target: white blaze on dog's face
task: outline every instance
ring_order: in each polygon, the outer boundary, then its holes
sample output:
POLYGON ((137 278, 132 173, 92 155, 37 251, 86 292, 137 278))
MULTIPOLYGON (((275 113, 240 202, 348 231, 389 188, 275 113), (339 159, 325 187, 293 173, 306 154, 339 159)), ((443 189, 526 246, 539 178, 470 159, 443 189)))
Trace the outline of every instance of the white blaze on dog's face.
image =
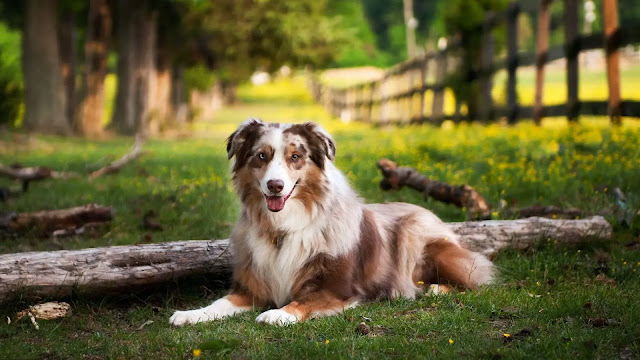
POLYGON ((256 118, 246 121, 229 137, 227 147, 229 159, 235 156, 233 167, 233 176, 237 191, 245 205, 257 207, 258 195, 262 197, 261 201, 269 211, 278 212, 284 209, 288 200, 292 198, 303 202, 307 208, 322 195, 322 172, 327 160, 333 160, 335 155, 335 145, 329 134, 316 124, 312 123, 298 124, 266 124, 256 118))

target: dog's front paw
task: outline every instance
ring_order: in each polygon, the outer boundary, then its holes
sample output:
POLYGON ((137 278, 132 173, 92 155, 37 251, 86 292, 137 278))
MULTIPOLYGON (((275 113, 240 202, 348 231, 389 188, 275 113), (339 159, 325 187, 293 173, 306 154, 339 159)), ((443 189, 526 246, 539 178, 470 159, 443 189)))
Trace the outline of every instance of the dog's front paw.
POLYGON ((261 323, 271 324, 281 326, 292 324, 297 322, 298 320, 295 315, 289 313, 283 310, 277 309, 272 309, 262 313, 256 318, 256 322, 261 323))
POLYGON ((204 311, 200 310, 192 310, 188 311, 177 311, 171 316, 169 320, 170 324, 177 326, 181 326, 189 324, 193 324, 201 322, 209 321, 210 317, 204 311))

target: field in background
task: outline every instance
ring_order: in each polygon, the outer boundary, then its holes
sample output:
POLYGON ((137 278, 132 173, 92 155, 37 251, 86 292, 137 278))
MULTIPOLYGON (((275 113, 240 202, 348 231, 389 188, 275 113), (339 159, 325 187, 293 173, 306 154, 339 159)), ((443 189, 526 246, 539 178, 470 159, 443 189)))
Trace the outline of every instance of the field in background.
MULTIPOLYGON (((393 193, 382 192, 378 185, 381 177, 374 163, 383 156, 417 169, 435 179, 472 185, 495 207, 494 218, 503 218, 500 202, 516 208, 536 204, 580 207, 590 214, 604 213, 617 230, 613 240, 565 249, 547 242, 525 252, 506 251, 495 260, 502 274, 497 284, 477 291, 437 297, 369 303, 338 316, 284 328, 261 327, 253 323, 257 310, 229 320, 175 329, 167 324, 173 310, 204 306, 225 291, 224 281, 202 278, 168 285, 132 295, 128 292, 96 299, 73 296, 71 316, 60 320, 40 322, 40 331, 25 320, 15 322, 14 313, 34 303, 21 298, 0 308, 2 320, 11 315, 13 323, 0 325, 0 358, 17 359, 66 358, 192 358, 191 350, 210 340, 222 341, 226 357, 237 358, 417 358, 635 358, 640 357, 640 307, 637 295, 640 290, 640 224, 637 216, 631 230, 617 225, 616 207, 609 190, 618 186, 627 196, 627 209, 634 213, 640 208, 640 122, 628 119, 621 128, 611 128, 606 118, 583 118, 578 125, 549 118, 541 128, 524 121, 513 127, 445 123, 442 127, 418 126, 374 128, 363 124, 346 124, 330 118, 319 105, 313 104, 300 77, 258 87, 244 86, 237 91, 244 104, 222 110, 213 120, 189 125, 192 135, 184 138, 151 140, 145 147, 146 155, 119 174, 89 182, 83 179, 34 183, 26 194, 0 205, 0 211, 30 211, 80 205, 92 202, 115 206, 116 215, 110 232, 89 238, 39 239, 32 235, 0 237, 0 253, 34 250, 74 249, 95 246, 228 237, 240 207, 230 185, 224 141, 240 122, 253 115, 268 121, 293 122, 318 121, 337 138, 337 165, 367 202, 406 201, 428 207, 448 222, 466 219, 465 211, 424 198, 409 188, 393 193), (141 228, 143 213, 155 209, 164 232, 148 232, 141 228), (355 330, 364 317, 371 318, 372 336, 363 336, 355 330)), ((133 140, 120 137, 100 142, 0 133, 0 163, 19 162, 25 166, 44 165, 57 169, 84 172, 106 163, 126 152, 133 140)), ((219 353, 206 349, 200 358, 217 358, 219 353)), ((16 186, 5 179, 0 179, 0 186, 16 186)))

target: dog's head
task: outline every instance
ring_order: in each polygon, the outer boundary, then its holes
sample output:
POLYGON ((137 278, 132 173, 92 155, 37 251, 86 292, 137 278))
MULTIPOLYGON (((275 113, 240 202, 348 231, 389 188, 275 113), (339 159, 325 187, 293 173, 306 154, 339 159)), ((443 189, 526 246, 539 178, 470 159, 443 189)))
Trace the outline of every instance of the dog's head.
POLYGON ((235 157, 232 167, 234 182, 243 202, 248 203, 258 202, 258 198, 271 212, 279 212, 284 208, 287 201, 291 198, 301 200, 308 209, 309 203, 320 196, 318 189, 323 178, 322 174, 328 161, 333 161, 335 157, 335 143, 329 134, 316 123, 291 124, 265 123, 258 119, 253 118, 244 122, 227 140, 228 159, 235 157))

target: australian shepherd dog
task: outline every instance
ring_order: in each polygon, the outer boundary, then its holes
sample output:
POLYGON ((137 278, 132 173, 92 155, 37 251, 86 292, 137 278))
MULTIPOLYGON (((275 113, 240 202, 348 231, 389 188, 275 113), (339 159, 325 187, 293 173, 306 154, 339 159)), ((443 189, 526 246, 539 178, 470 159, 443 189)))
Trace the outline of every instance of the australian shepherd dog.
POLYGON ((464 289, 474 289, 493 280, 494 265, 484 256, 461 247, 455 234, 433 213, 423 208, 406 203, 366 204, 356 194, 343 174, 334 165, 336 147, 333 138, 316 123, 292 124, 265 123, 257 119, 248 119, 227 139, 228 159, 235 158, 231 165, 233 182, 241 203, 240 217, 230 237, 234 256, 233 285, 229 294, 206 307, 188 311, 177 311, 170 317, 170 323, 177 326, 219 319, 253 309, 271 309, 261 313, 255 320, 260 323, 286 325, 317 317, 337 314, 363 301, 399 297, 414 298, 429 289, 432 283, 464 289))

